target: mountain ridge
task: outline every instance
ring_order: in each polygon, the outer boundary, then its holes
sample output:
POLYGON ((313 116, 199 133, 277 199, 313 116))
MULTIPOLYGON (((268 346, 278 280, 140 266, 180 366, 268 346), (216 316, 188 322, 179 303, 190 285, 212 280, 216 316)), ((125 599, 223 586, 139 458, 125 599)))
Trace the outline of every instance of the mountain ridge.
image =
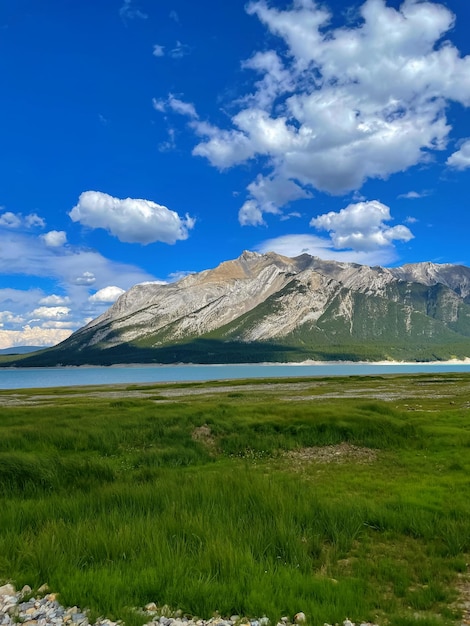
POLYGON ((126 292, 105 312, 57 346, 18 361, 18 365, 62 363, 63 364, 141 362, 234 362, 259 360, 276 361, 341 359, 346 360, 433 360, 470 357, 470 268, 462 265, 418 263, 391 268, 325 260, 306 254, 291 258, 272 252, 264 254, 245 251, 236 259, 225 261, 215 268, 192 274, 170 284, 146 283, 136 285, 126 292))

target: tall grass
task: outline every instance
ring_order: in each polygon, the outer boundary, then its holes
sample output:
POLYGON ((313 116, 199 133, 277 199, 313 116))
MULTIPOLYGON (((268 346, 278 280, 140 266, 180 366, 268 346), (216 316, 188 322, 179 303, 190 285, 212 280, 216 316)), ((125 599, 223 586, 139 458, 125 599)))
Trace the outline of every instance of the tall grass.
MULTIPOLYGON (((25 407, 4 407, 0 416, 0 578, 37 587, 46 581, 64 600, 112 617, 130 616, 129 609, 153 601, 207 618, 214 612, 277 618, 303 610, 312 623, 341 622, 346 616, 403 626, 418 613, 422 621, 450 621, 455 576, 465 569, 465 555, 470 552, 469 459, 462 453, 469 421, 456 406, 455 413, 424 397, 420 411, 409 412, 404 401, 389 402, 319 398, 317 402, 292 400, 274 389, 267 395, 250 392, 160 402, 126 398, 109 400, 72 395, 25 407), (300 468, 287 460, 284 451, 344 443, 376 449, 378 459, 369 464, 305 462, 300 468), (210 443, 193 435, 203 425, 210 434, 210 443)), ((322 390, 344 390, 348 382, 324 381, 322 390)), ((397 391, 397 378, 379 383, 397 391)), ((405 394, 409 384, 406 378, 400 383, 405 394)))

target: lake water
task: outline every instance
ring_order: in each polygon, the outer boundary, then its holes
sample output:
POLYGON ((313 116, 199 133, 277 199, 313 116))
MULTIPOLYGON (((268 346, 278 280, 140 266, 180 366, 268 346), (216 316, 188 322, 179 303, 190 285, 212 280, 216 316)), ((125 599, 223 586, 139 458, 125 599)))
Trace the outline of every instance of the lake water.
POLYGON ((337 363, 309 364, 247 364, 225 365, 194 365, 89 367, 27 368, 0 369, 0 389, 40 388, 66 386, 97 385, 127 383, 149 383, 187 381, 225 380, 247 378, 282 377, 340 376, 359 375, 418 373, 463 372, 470 372, 470 363, 446 363, 411 364, 337 363))

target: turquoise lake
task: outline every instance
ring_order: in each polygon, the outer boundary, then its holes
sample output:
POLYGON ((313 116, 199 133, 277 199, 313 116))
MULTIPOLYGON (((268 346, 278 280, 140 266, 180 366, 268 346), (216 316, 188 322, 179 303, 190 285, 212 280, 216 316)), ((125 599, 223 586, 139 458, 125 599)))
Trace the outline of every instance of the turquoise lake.
POLYGON ((364 363, 333 363, 288 365, 284 364, 193 365, 184 365, 162 366, 157 365, 141 366, 33 368, 18 368, 0 369, 0 389, 16 389, 111 384, 225 380, 250 378, 336 376, 419 373, 462 372, 470 372, 470 363, 446 363, 401 364, 397 363, 384 364, 364 363))

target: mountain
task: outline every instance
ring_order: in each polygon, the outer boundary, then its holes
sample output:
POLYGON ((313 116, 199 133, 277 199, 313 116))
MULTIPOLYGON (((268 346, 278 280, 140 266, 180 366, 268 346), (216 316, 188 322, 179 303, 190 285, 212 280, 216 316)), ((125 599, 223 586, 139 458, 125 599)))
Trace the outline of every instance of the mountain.
POLYGON ((214 269, 190 275, 173 284, 144 283, 135 286, 124 294, 104 313, 57 346, 20 359, 17 365, 102 364, 141 362, 196 362, 200 363, 321 360, 435 360, 470 356, 470 268, 460 265, 421 263, 394 268, 375 267, 324 260, 304 254, 293 259, 273 253, 261 254, 245 251, 238 259, 225 262, 214 269))

